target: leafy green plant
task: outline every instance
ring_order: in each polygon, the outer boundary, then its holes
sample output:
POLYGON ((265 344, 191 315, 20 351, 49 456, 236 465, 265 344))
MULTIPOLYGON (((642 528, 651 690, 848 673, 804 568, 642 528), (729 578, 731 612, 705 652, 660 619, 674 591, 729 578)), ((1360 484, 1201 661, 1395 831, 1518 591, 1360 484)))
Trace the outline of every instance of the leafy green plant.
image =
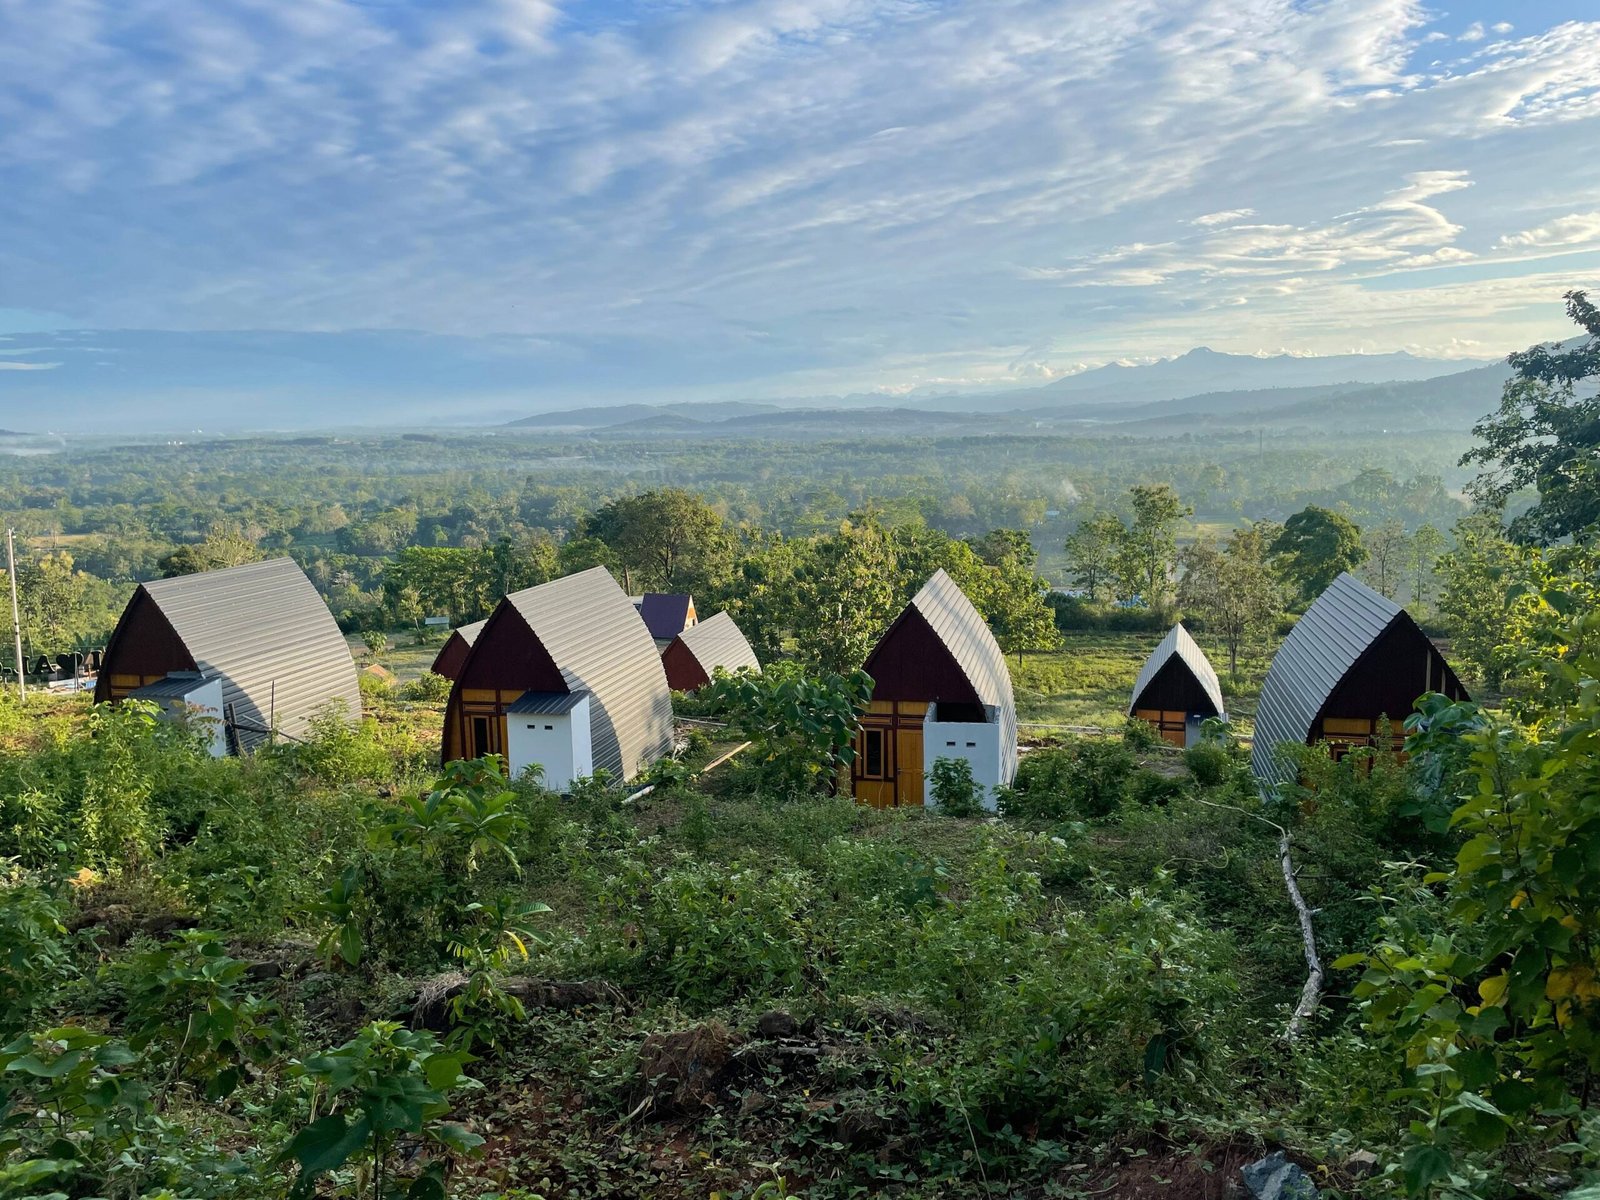
POLYGON ((400 1180, 394 1160, 396 1143, 402 1134, 423 1137, 455 1153, 470 1153, 482 1144, 482 1137, 443 1119, 450 1109, 449 1093, 464 1087, 477 1086, 462 1070, 472 1057, 463 1050, 445 1050, 429 1032, 409 1030, 394 1022, 373 1022, 340 1048, 296 1062, 293 1069, 312 1086, 311 1119, 284 1148, 280 1160, 299 1164, 294 1196, 311 1197, 318 1180, 354 1159, 360 1164, 351 1194, 375 1200, 406 1196, 407 1200, 444 1200, 443 1163, 436 1161, 410 1180, 400 1180))
POLYGON ((1001 794, 999 806, 1003 815, 1025 819, 1063 820, 1076 819, 1104 819, 1115 813, 1126 799, 1128 787, 1136 768, 1133 756, 1121 741, 1082 739, 1059 749, 1039 751, 1023 756, 1012 786, 1001 794))
POLYGON ((216 933, 191 930, 158 947, 135 956, 115 968, 124 976, 128 1008, 129 1045, 165 1075, 156 1096, 157 1110, 164 1109, 179 1081, 197 1082, 207 1099, 218 1100, 233 1093, 250 1067, 267 1064, 281 1046, 284 1032, 274 1005, 247 990, 249 964, 229 956, 216 933))
POLYGON ((520 999, 500 987, 496 976, 515 959, 527 961, 529 944, 539 944, 540 939, 531 926, 532 917, 551 911, 544 903, 503 899, 467 906, 468 923, 452 935, 449 949, 467 973, 466 985, 451 999, 451 1012, 455 1024, 450 1043, 468 1050, 478 1041, 494 1045, 494 1021, 499 1018, 521 1021, 527 1017, 520 999))
POLYGON ((847 675, 828 672, 808 676, 791 664, 777 663, 762 674, 719 674, 710 686, 713 702, 727 714, 732 727, 756 744, 754 761, 761 766, 764 787, 776 792, 803 793, 831 786, 854 758, 853 742, 871 694, 873 681, 861 670, 847 675))
MULTIPOLYGON (((1422 1196, 1438 1188, 1462 1190, 1477 1165, 1471 1155, 1494 1151, 1509 1138, 1538 1138, 1553 1127, 1553 1119, 1582 1107, 1600 1070, 1600 927, 1593 902, 1600 876, 1600 653, 1583 650, 1537 664, 1541 683, 1538 720, 1525 725, 1429 703, 1413 723, 1416 745, 1426 752, 1443 723, 1465 745, 1465 763, 1453 777, 1458 803, 1449 821, 1464 839, 1451 867, 1425 876, 1424 884, 1444 887, 1449 904, 1440 922, 1418 922, 1411 906, 1396 906, 1381 942, 1369 953, 1348 955, 1334 963, 1335 968, 1365 967, 1356 990, 1367 1029, 1400 1060, 1412 1139, 1401 1174, 1408 1193, 1422 1196)), ((1563 644, 1589 647, 1600 630, 1600 612, 1578 617, 1563 644)))
POLYGON ((0 1038, 10 1038, 31 1026, 35 1014, 48 1002, 56 987, 72 974, 72 960, 66 944, 67 931, 63 923, 61 905, 49 889, 13 864, 0 863, 0 1038))
POLYGON ((983 809, 979 787, 974 779, 970 763, 966 759, 941 757, 936 759, 929 774, 929 789, 939 812, 951 817, 972 817, 982 815, 983 809))

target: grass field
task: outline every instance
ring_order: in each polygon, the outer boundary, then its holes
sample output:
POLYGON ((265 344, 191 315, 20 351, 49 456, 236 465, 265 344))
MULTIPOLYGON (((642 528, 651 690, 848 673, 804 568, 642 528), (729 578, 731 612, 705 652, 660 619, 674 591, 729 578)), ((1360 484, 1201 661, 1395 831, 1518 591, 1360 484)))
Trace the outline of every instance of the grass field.
MULTIPOLYGON (((1026 655, 1019 665, 1017 658, 1009 659, 1020 721, 1028 723, 1117 727, 1123 721, 1134 681, 1143 662, 1160 641, 1162 633, 1094 632, 1067 633, 1063 650, 1026 655)), ((1200 635, 1197 639, 1217 668, 1231 719, 1247 734, 1270 656, 1260 648, 1241 656, 1239 677, 1228 678, 1226 649, 1214 640, 1200 635)))

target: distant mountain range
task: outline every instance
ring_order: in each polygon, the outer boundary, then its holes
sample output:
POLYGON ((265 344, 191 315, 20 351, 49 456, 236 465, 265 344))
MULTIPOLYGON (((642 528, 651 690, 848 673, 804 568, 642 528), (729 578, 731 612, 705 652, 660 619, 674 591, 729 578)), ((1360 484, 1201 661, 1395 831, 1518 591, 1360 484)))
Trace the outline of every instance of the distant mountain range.
MULTIPOLYGON (((638 363, 624 371, 625 353, 599 339, 584 343, 509 336, 461 337, 400 331, 252 332, 75 331, 0 335, 0 421, 36 431, 304 430, 384 425, 390 427, 501 425, 520 410, 509 429, 573 433, 602 430, 635 436, 857 425, 843 413, 891 413, 922 428, 955 428, 970 414, 1005 417, 1003 425, 1191 420, 1204 423, 1253 411, 1290 420, 1294 404, 1312 405, 1388 386, 1403 390, 1348 400, 1372 406, 1444 406, 1427 416, 1459 422, 1467 409, 1480 416, 1506 370, 1498 365, 1463 372, 1464 363, 1397 354, 1312 357, 1232 355, 1201 348, 1175 358, 1139 365, 1110 364, 1040 386, 968 392, 801 397, 764 402, 624 403, 575 408, 571 396, 639 394, 638 363), (1438 391, 1405 392, 1406 385, 1456 379, 1438 391)), ((679 380, 659 384, 680 396, 690 389, 679 380)))
POLYGON ((507 428, 550 434, 583 434, 610 438, 661 437, 833 437, 871 428, 924 436, 952 433, 1016 433, 1029 430, 1086 431, 1103 428, 1125 433, 1155 434, 1207 428, 1355 424, 1380 429, 1467 429, 1497 405, 1509 368, 1495 364, 1428 378, 1371 383, 1349 382, 1202 392, 1168 399, 1138 399, 1174 386, 1163 378, 1148 383, 1132 375, 1123 400, 1106 400, 1104 387, 1087 387, 1081 395, 1062 395, 1047 387, 995 396, 941 398, 935 405, 789 407, 758 403, 631 405, 553 412, 518 419, 507 428), (1027 407, 1011 407, 1019 398, 1027 407))

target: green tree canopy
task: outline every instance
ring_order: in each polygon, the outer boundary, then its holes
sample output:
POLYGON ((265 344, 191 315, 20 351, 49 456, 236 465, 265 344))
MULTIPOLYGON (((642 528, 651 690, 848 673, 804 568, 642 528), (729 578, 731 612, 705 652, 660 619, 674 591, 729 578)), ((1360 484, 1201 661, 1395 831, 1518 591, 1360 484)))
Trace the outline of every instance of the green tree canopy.
POLYGON ((1566 294, 1568 315, 1588 336, 1577 346, 1538 345, 1507 357, 1514 373, 1505 386, 1499 408, 1473 427, 1482 444, 1464 454, 1460 463, 1486 468, 1469 487, 1472 494, 1487 510, 1500 511, 1518 491, 1535 489, 1539 500, 1510 523, 1513 537, 1547 545, 1600 523, 1600 395, 1591 384, 1600 380, 1600 311, 1581 290, 1566 294))
POLYGON ((1282 577, 1295 587, 1302 602, 1310 603, 1342 573, 1354 570, 1367 560, 1368 554, 1363 544, 1359 527, 1343 515, 1315 505, 1311 505, 1290 517, 1270 547, 1282 577))

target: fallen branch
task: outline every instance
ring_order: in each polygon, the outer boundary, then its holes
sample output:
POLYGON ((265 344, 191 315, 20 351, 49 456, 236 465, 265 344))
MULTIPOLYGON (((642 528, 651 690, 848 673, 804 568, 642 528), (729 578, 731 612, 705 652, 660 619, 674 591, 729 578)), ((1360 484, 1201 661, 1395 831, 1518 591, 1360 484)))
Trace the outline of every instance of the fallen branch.
POLYGON ((1193 797, 1197 802, 1210 807, 1233 811, 1275 829, 1279 836, 1279 861, 1287 893, 1297 915, 1308 973, 1300 998, 1292 1013, 1285 1032, 1285 1040, 1293 1043, 1319 1007, 1325 976, 1317 948, 1311 910, 1300 891, 1291 854, 1291 837, 1286 828, 1258 814, 1236 806, 1193 797))

